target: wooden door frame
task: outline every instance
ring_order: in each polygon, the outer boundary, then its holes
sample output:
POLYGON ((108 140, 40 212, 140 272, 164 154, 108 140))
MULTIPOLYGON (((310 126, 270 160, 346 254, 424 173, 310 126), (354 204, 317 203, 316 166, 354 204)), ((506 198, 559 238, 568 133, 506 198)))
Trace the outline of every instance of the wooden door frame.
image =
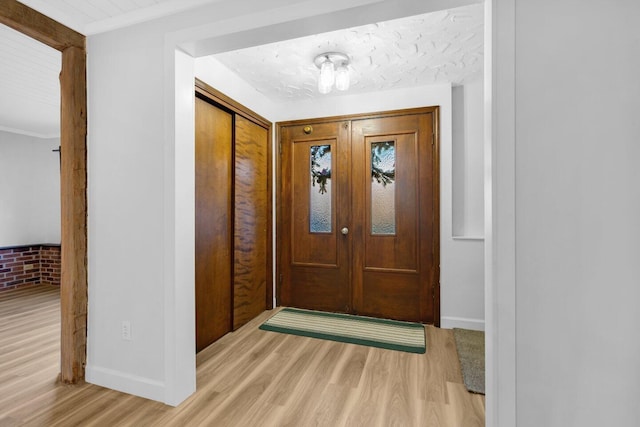
POLYGON ((433 281, 434 287, 433 291, 434 307, 434 325, 440 327, 440 157, 439 106, 426 107, 349 115, 335 116, 319 118, 294 120, 276 123, 276 137, 278 151, 276 157, 276 216, 277 220, 276 245, 276 306, 279 306, 281 300, 280 295, 282 280, 282 263, 281 250, 283 243, 281 231, 285 225, 281 223, 282 215, 282 166, 281 162, 282 144, 281 136, 283 127, 302 124, 310 124, 310 125, 340 121, 348 121, 427 113, 431 113, 433 118, 432 126, 433 130, 434 160, 433 200, 434 206, 434 221, 437 225, 434 229, 434 236, 432 241, 435 267, 433 281))
POLYGON ((87 129, 86 40, 85 36, 34 10, 14 0, 0 0, 0 23, 5 25, 61 52, 62 66, 60 75, 61 109, 61 172, 60 176, 61 194, 61 363, 60 380, 65 383, 76 383, 84 380, 86 355, 87 311, 87 214, 86 137, 87 129))

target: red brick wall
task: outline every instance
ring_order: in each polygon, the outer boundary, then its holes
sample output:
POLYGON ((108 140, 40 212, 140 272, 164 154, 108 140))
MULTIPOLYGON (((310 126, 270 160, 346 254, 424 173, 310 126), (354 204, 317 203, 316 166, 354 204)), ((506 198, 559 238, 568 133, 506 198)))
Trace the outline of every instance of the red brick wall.
POLYGON ((6 289, 14 288, 20 286, 44 283, 56 285, 60 284, 60 245, 31 245, 16 247, 0 248, 0 291, 6 289))
POLYGON ((60 246, 48 245, 42 245, 40 251, 40 283, 43 283, 55 285, 60 285, 61 263, 61 257, 60 246))

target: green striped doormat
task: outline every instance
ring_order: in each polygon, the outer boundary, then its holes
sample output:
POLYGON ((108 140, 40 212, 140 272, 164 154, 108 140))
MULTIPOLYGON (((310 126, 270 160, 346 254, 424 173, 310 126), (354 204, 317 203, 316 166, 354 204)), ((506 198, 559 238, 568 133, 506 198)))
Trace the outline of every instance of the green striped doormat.
POLYGON ((351 315, 289 308, 284 308, 262 324, 259 328, 263 330, 350 343, 421 354, 426 352, 425 331, 423 324, 351 315))

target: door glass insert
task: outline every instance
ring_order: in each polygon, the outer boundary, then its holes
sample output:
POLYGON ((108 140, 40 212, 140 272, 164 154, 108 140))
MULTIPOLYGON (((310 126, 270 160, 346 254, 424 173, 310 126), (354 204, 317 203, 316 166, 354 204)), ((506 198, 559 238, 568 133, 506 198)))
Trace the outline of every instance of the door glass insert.
POLYGON ((331 145, 316 145, 310 147, 310 167, 311 175, 310 198, 310 232, 315 233, 331 233, 332 229, 332 197, 331 180, 332 166, 331 145))
POLYGON ((387 141, 385 142, 373 142, 371 145, 371 232, 375 235, 394 235, 396 231, 395 208, 395 141, 387 141))

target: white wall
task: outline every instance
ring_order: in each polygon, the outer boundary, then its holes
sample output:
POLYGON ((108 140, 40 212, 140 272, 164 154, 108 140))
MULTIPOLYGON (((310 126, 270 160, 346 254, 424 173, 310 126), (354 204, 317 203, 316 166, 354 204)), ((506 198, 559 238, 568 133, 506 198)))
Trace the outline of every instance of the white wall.
POLYGON ((269 99, 250 85, 227 67, 211 56, 207 56, 195 59, 195 76, 236 101, 274 123, 278 120, 278 115, 279 107, 277 103, 269 99))
POLYGON ((453 202, 453 234, 458 237, 465 238, 482 238, 484 234, 484 152, 484 108, 483 75, 478 75, 473 80, 452 88, 452 154, 453 164, 452 168, 453 202))
POLYGON ((45 139, 0 131, 0 186, 1 190, 0 209, 0 247, 46 243, 60 244, 60 176, 59 155, 51 150, 59 148, 59 138, 45 139))
MULTIPOLYGON (((246 3, 227 0, 154 21, 107 33, 88 37, 88 128, 89 293, 86 379, 90 382, 176 405, 195 389, 193 275, 193 212, 191 179, 193 151, 193 108, 189 101, 193 96, 193 61, 177 49, 206 55, 230 45, 237 48, 306 35, 362 23, 395 18, 470 3, 466 0, 405 0, 400 4, 387 0, 331 0, 323 1, 265 0, 246 3), (131 321, 133 341, 123 341, 119 335, 122 320, 131 321)), ((252 103, 240 98, 240 102, 256 109, 252 103)), ((256 110, 268 118, 272 115, 256 110)))
POLYGON ((640 426, 640 339, 640 311, 637 306, 640 299, 640 121, 640 54, 640 3, 635 0, 570 2, 516 0, 515 5, 515 195, 517 383, 517 426, 640 426))
POLYGON ((134 35, 110 34, 88 38, 88 249, 89 289, 86 381, 158 400, 165 399, 164 330, 164 210, 163 199, 165 135, 163 124, 164 81, 162 74, 164 54, 161 34, 141 31, 134 35), (132 341, 121 341, 120 327, 123 320, 131 321, 132 341))
POLYGON ((484 289, 484 101, 483 76, 481 75, 452 90, 452 131, 451 198, 451 229, 447 230, 453 238, 451 244, 451 263, 447 269, 447 275, 452 286, 445 292, 447 297, 443 302, 442 327, 459 327, 480 330, 485 330, 484 289))

